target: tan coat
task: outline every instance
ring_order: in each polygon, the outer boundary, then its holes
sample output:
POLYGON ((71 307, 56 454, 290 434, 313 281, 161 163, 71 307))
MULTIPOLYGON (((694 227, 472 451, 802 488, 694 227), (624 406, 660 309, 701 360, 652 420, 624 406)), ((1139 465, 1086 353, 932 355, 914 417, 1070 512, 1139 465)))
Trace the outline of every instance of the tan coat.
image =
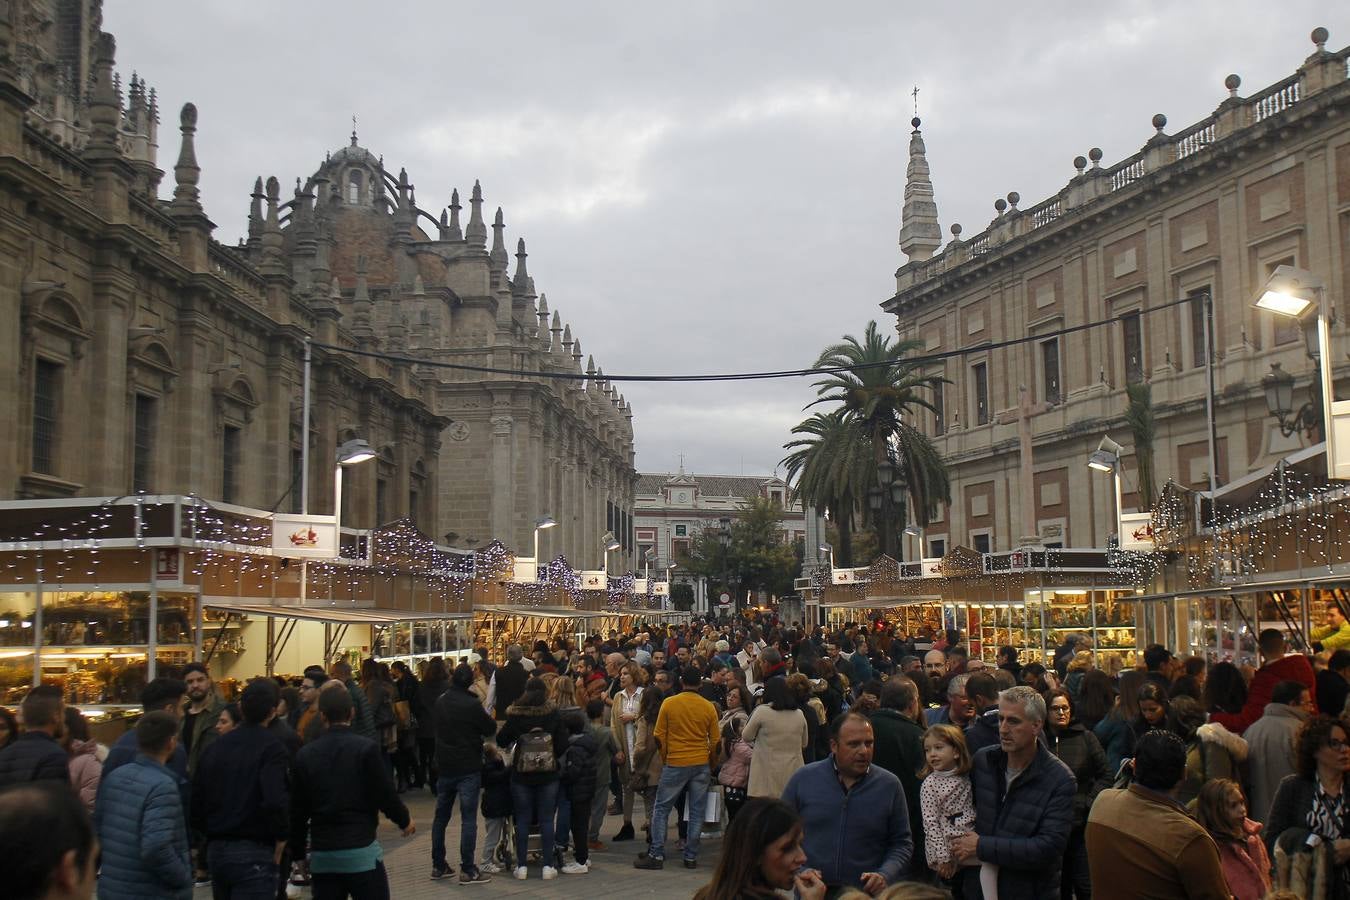
MULTIPOLYGON (((632 748, 628 743, 625 724, 622 720, 623 700, 623 691, 615 693, 610 714, 611 721, 610 726, 624 758, 620 768, 620 776, 623 783, 627 783, 632 773, 632 759, 637 749, 637 720, 632 723, 634 730, 634 738, 632 748)), ((640 699, 643 688, 639 688, 635 693, 634 697, 640 699)), ((635 703, 633 711, 637 711, 635 703)))
POLYGON ((747 792, 748 796, 779 798, 790 778, 804 763, 803 752, 809 741, 808 723, 800 709, 776 710, 766 704, 755 709, 743 730, 742 739, 754 746, 747 792))

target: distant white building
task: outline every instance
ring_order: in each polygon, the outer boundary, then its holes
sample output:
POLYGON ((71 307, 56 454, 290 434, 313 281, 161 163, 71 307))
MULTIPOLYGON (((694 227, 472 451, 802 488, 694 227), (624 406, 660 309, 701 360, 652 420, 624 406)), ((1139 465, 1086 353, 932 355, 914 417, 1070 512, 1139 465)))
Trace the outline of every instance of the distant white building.
MULTIPOLYGON (((655 550, 650 569, 654 574, 687 554, 698 533, 704 528, 720 528, 722 519, 735 519, 743 506, 754 497, 776 500, 785 509, 780 525, 785 543, 805 540, 808 565, 817 553, 818 535, 824 535, 819 515, 805 513, 800 503, 792 500, 790 486, 778 476, 737 476, 688 474, 681 469, 677 474, 657 473, 639 474, 635 495, 634 522, 635 543, 639 570, 647 550, 655 550)), ((672 582, 690 584, 695 588, 695 612, 710 611, 705 581, 676 569, 672 573, 672 582)))

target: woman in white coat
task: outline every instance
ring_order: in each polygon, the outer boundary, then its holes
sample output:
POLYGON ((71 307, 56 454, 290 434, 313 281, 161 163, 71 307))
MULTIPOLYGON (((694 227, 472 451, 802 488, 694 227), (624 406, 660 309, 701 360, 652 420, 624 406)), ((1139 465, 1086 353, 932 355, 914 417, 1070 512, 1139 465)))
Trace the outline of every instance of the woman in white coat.
POLYGON ((793 773, 804 764, 803 750, 809 741, 808 724, 786 684, 785 678, 769 678, 765 686, 761 703, 756 708, 742 731, 742 739, 753 746, 747 794, 751 797, 779 797, 793 773))

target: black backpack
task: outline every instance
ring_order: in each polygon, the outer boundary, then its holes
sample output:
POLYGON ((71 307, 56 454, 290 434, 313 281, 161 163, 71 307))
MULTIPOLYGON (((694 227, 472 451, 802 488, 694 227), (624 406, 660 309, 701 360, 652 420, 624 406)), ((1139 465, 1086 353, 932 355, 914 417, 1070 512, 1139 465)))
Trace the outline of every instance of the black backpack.
POLYGON ((538 726, 520 736, 516 742, 513 759, 513 769, 519 774, 538 774, 558 772, 558 762, 553 750, 553 735, 538 726))
POLYGON ((580 740, 575 737, 571 741, 561 760, 560 776, 562 783, 573 784, 585 778, 588 769, 593 770, 594 764, 591 754, 580 740))

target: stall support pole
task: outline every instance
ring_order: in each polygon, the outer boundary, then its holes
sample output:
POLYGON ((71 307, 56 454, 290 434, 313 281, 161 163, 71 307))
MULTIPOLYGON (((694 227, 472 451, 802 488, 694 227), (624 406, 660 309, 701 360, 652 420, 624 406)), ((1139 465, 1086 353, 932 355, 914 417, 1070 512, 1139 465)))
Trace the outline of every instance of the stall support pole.
MULTIPOLYGON (((193 643, 194 641, 194 661, 202 661, 204 618, 203 595, 202 587, 199 583, 195 599, 195 625, 193 643)), ((179 564, 186 566, 186 558, 179 564)))
POLYGON ((35 576, 35 609, 32 623, 34 635, 34 657, 32 679, 32 686, 37 688, 41 683, 41 654, 43 639, 43 587, 41 561, 40 556, 35 576))
POLYGON ((1094 668, 1098 662, 1098 650, 1097 645, 1099 640, 1098 621, 1097 616, 1095 590, 1089 589, 1087 593, 1090 616, 1090 622, 1092 637, 1092 651, 1094 668))
POLYGON ((149 579, 150 589, 148 619, 147 682, 157 677, 158 610, 158 590, 157 581, 158 559, 158 549, 151 549, 150 558, 150 570, 149 579))
POLYGON ((275 639, 275 619, 272 615, 267 617, 266 642, 266 658, 265 675, 269 678, 273 677, 274 671, 275 639))

